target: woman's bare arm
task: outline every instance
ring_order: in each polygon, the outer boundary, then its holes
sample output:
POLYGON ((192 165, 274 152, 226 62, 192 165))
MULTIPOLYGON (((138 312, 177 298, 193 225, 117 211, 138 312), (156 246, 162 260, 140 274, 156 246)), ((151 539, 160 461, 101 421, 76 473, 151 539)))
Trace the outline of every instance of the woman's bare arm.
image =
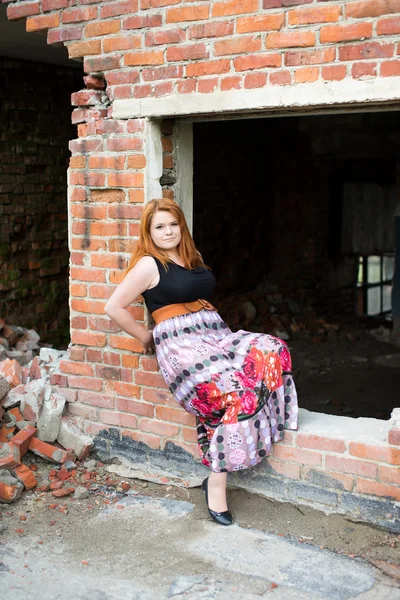
POLYGON ((156 281, 159 276, 157 266, 153 258, 149 257, 142 257, 135 266, 126 276, 113 293, 107 303, 104 310, 107 315, 120 326, 122 330, 136 338, 143 344, 145 353, 152 350, 152 334, 134 319, 127 309, 136 299, 156 281))

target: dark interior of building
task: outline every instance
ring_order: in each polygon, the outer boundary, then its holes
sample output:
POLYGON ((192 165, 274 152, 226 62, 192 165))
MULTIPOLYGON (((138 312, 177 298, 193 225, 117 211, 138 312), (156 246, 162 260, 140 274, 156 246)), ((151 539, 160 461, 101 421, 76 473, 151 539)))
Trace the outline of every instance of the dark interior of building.
POLYGON ((217 276, 218 286, 214 301, 231 328, 265 332, 284 338, 292 350, 302 406, 311 410, 342 415, 387 418, 398 403, 396 392, 400 383, 398 348, 392 342, 391 298, 394 263, 394 216, 400 188, 400 133, 398 112, 363 113, 218 121, 194 124, 194 238, 205 260, 217 276))
POLYGON ((68 144, 76 135, 76 127, 71 124, 71 93, 83 88, 82 67, 79 63, 68 60, 67 48, 48 46, 45 35, 25 33, 25 22, 7 22, 4 4, 0 12, 0 140, 0 315, 9 325, 35 329, 39 334, 42 342, 52 344, 60 348, 65 347, 69 341, 68 271, 69 265, 67 197, 67 172, 70 154, 68 144))

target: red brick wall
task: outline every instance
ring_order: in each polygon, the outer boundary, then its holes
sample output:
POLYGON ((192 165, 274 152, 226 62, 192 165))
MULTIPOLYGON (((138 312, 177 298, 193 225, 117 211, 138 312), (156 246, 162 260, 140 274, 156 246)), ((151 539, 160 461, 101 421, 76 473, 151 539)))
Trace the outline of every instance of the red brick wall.
MULTIPOLYGON (((400 21, 400 1, 368 0, 347 2, 306 0, 241 0, 185 2, 181 0, 124 0, 116 2, 79 1, 73 6, 66 0, 36 0, 9 4, 8 18, 27 18, 27 30, 32 31, 48 30, 48 43, 65 43, 71 58, 82 58, 86 74, 104 76, 108 99, 159 97, 169 93, 184 94, 290 85, 307 82, 339 80, 364 77, 387 77, 400 75, 399 43, 400 21)), ((145 158, 144 153, 144 123, 142 119, 112 120, 107 98, 101 89, 101 81, 89 76, 86 90, 73 96, 74 122, 78 124, 78 139, 71 144, 72 157, 69 184, 72 218, 71 283, 71 340, 70 359, 62 364, 63 374, 55 377, 54 382, 60 385, 70 400, 70 412, 79 418, 87 431, 95 434, 109 427, 157 449, 163 448, 168 439, 197 455, 191 417, 176 409, 156 368, 155 360, 140 355, 138 342, 121 333, 103 314, 104 303, 120 279, 137 233, 144 195, 145 158)), ((398 456, 396 447, 384 449, 391 455, 368 456, 366 462, 375 466, 364 472, 362 466, 364 459, 349 457, 350 447, 333 450, 316 447, 303 449, 300 435, 292 434, 284 444, 276 446, 274 458, 276 468, 289 476, 306 478, 307 465, 340 473, 349 473, 345 488, 399 499, 399 482, 383 483, 398 456)), ((164 131, 165 173, 171 172, 171 137, 164 131)), ((136 304, 131 308, 137 319, 143 317, 142 305, 136 304)), ((165 194, 174 194, 170 179, 164 182, 165 194)))
POLYGON ((68 275, 67 167, 69 158, 68 141, 76 135, 70 117, 70 93, 82 86, 82 74, 80 69, 9 59, 0 57, 0 97, 2 108, 0 115, 1 146, 0 155, 0 315, 7 318, 8 322, 26 327, 34 327, 44 340, 65 348, 69 341, 68 275))

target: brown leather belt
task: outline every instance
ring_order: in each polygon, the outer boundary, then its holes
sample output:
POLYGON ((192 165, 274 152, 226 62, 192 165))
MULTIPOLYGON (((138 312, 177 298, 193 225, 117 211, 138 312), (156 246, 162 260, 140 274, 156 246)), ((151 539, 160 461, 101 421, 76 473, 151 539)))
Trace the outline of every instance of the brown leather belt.
POLYGON ((216 311, 217 309, 210 303, 208 301, 199 299, 193 302, 172 304, 161 308, 156 310, 152 313, 152 317, 156 324, 158 324, 163 321, 167 319, 192 313, 202 310, 216 311))

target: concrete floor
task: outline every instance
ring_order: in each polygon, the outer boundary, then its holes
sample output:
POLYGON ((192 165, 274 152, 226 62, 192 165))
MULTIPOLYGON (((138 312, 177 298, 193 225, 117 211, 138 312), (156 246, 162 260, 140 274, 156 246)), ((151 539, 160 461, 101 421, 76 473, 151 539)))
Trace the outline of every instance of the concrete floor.
POLYGON ((400 581, 384 574, 369 562, 372 556, 400 563, 400 554, 395 542, 390 546, 388 533, 364 524, 351 523, 339 516, 327 516, 307 508, 301 511, 291 505, 275 503, 240 490, 230 490, 230 505, 238 523, 225 529, 209 520, 200 489, 167 492, 165 487, 139 483, 128 494, 110 495, 110 499, 94 495, 84 500, 62 499, 57 502, 53 497, 27 493, 15 505, 0 505, 0 600, 155 600, 167 598, 234 600, 268 598, 279 600, 346 600, 350 598, 361 600, 400 600, 400 581), (378 551, 365 559, 323 547, 325 527, 327 544, 333 547, 333 539, 349 553, 358 551, 361 544, 375 545, 378 551), (276 528, 283 529, 283 521, 289 523, 286 530, 298 537, 288 537, 286 532, 276 534, 276 528), (334 528, 343 536, 334 538, 334 528), (272 519, 276 526, 268 527, 272 519))

